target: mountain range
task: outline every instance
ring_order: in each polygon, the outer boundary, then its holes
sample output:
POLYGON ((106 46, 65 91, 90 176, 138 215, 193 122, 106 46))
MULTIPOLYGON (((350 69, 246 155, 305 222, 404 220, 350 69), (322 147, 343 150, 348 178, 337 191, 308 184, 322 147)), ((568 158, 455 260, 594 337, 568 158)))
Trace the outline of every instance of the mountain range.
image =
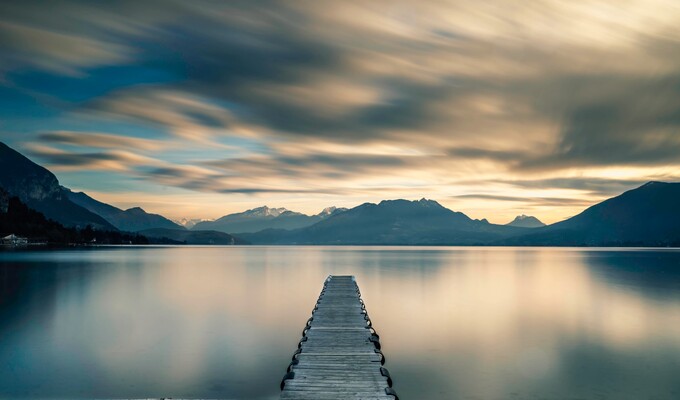
POLYGON ((475 220, 460 212, 451 211, 433 200, 422 199, 417 201, 410 201, 409 200, 384 200, 378 204, 366 203, 343 212, 337 213, 309 227, 291 230, 270 229, 254 233, 241 232, 236 234, 254 244, 322 244, 345 245, 359 244, 366 245, 438 245, 451 244, 472 245, 485 243, 526 232, 529 228, 521 228, 492 224, 484 220, 475 220))
POLYGON ((592 206, 576 216, 548 226, 534 227, 543 223, 532 217, 520 216, 508 225, 495 225, 483 220, 474 220, 459 212, 454 212, 431 200, 410 201, 402 200, 383 201, 378 204, 367 203, 330 217, 309 227, 291 230, 270 229, 254 233, 236 233, 241 237, 255 244, 348 244, 478 245, 555 246, 680 246, 680 183, 650 182, 642 186, 592 206))
POLYGON ((190 229, 194 227, 197 223, 205 221, 210 221, 209 219, 193 218, 180 218, 178 219, 174 219, 173 222, 178 225, 182 226, 187 229, 190 229))
POLYGON ((485 219, 472 219, 463 213, 450 210, 433 200, 384 200, 377 204, 365 203, 350 209, 326 208, 321 213, 311 216, 281 208, 261 207, 225 216, 213 221, 198 221, 190 230, 160 215, 148 213, 138 207, 124 210, 96 200, 81 192, 74 192, 61 186, 54 174, 0 142, 0 200, 0 213, 5 212, 10 198, 15 196, 26 206, 67 227, 83 228, 89 225, 95 229, 137 232, 162 243, 219 244, 241 244, 249 242, 255 244, 456 245, 619 246, 680 246, 680 183, 651 182, 590 207, 574 217, 546 226, 535 217, 522 215, 506 225, 491 224, 485 219))
POLYGON ((209 229, 229 233, 241 232, 248 233, 256 232, 267 229, 294 229, 310 226, 327 218, 335 214, 345 212, 346 208, 327 207, 318 214, 310 216, 305 214, 288 210, 284 208, 271 208, 264 206, 257 208, 248 210, 244 212, 226 215, 214 221, 205 221, 195 224, 192 229, 209 229))
MULTIPOLYGON (((16 197, 29 208, 66 227, 84 229, 89 226, 100 231, 145 232, 145 236, 153 242, 176 242, 194 244, 234 244, 243 243, 242 241, 222 232, 209 231, 196 231, 189 235, 182 234, 185 228, 160 215, 148 213, 138 207, 122 210, 113 206, 96 200, 82 192, 74 192, 60 185, 58 180, 52 172, 30 160, 0 141, 0 189, 4 189, 0 196, 1 203, 6 203, 2 198, 16 197)), ((0 204, 0 209, 5 207, 0 204)))

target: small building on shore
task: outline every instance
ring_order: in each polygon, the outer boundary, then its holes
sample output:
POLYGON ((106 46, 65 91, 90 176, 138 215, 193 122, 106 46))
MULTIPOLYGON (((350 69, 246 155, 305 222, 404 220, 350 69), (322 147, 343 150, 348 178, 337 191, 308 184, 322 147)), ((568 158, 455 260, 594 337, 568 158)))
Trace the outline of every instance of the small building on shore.
POLYGON ((28 245, 28 240, 27 238, 18 236, 14 234, 10 234, 0 239, 0 244, 6 246, 24 246, 28 245))

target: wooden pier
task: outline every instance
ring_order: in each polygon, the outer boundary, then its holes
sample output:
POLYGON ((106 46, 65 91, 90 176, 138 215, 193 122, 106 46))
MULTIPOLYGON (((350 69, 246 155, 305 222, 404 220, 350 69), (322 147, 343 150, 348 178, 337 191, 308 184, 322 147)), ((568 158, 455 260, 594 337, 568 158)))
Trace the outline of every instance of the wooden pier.
POLYGON ((353 276, 328 276, 312 314, 303 330, 301 340, 281 384, 281 399, 306 399, 323 400, 349 399, 382 400, 387 399, 398 400, 396 393, 392 388, 392 381, 388 372, 383 366, 384 360, 378 336, 370 321, 358 287, 353 276))

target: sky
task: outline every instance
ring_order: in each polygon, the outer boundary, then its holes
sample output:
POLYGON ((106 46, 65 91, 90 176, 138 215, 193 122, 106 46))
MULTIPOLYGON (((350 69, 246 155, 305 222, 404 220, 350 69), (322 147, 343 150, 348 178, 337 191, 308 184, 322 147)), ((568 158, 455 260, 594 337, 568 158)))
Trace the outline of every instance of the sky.
POLYGON ((675 0, 579 1, 534 0, 530 2, 458 0, 454 1, 107 1, 0 1, 0 139, 55 173, 63 185, 122 208, 137 206, 173 218, 211 218, 267 204, 313 214, 330 205, 349 207, 387 199, 435 199, 448 208, 504 224, 520 213, 534 215, 548 223, 574 215, 590 205, 652 180, 680 181, 680 2, 675 0))

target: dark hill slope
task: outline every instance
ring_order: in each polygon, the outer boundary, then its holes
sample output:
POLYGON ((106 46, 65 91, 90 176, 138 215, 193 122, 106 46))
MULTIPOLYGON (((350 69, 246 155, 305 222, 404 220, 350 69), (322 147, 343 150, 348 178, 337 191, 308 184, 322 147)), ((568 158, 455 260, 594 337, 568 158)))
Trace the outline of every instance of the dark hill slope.
POLYGON ((94 199, 82 192, 73 192, 67 189, 66 192, 71 201, 99 215, 120 230, 132 232, 137 232, 142 230, 158 228, 173 229, 178 229, 183 230, 185 228, 160 215, 148 213, 138 206, 127 210, 122 210, 118 208, 94 199))
POLYGON ((54 174, 43 167, 38 165, 6 145, 0 142, 0 186, 12 196, 16 196, 29 207, 66 226, 83 227, 90 225, 98 229, 115 230, 116 228, 100 216, 72 202, 65 193, 54 174))
POLYGON ((542 228, 533 229, 531 233, 499 241, 497 244, 516 245, 571 245, 602 246, 625 245, 663 246, 680 244, 680 183, 649 182, 641 187, 634 189, 590 207, 581 213, 564 221, 542 228))

